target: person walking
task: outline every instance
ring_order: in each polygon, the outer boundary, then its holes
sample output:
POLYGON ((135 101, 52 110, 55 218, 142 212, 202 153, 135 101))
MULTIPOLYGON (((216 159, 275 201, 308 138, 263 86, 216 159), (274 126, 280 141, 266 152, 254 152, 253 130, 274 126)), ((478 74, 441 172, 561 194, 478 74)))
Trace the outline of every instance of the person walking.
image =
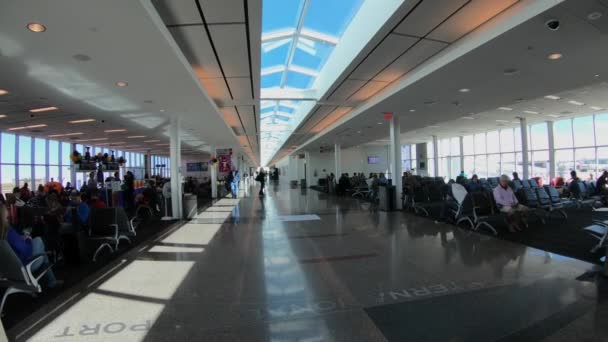
POLYGON ((264 171, 262 170, 261 169, 256 178, 256 181, 260 182, 260 187, 259 196, 263 196, 264 194, 265 184, 266 178, 265 180, 266 175, 264 171))
POLYGON ((232 198, 237 198, 238 196, 238 192, 240 179, 240 175, 237 169, 230 172, 232 175, 230 184, 232 196, 232 198))

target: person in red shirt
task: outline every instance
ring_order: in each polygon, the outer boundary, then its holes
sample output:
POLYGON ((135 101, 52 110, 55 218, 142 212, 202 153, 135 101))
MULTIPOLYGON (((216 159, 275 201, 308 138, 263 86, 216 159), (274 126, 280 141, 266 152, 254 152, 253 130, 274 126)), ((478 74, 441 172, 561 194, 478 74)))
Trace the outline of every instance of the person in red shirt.
POLYGON ((92 209, 102 208, 106 208, 107 207, 105 202, 101 201, 98 197, 98 191, 94 190, 93 189, 90 193, 90 198, 88 202, 89 207, 92 209))

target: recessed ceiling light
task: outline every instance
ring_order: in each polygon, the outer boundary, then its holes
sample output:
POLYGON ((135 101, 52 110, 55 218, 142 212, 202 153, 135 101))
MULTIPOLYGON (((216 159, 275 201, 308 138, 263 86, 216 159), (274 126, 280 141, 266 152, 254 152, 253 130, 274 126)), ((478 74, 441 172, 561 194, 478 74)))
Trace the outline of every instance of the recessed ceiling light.
POLYGON ((47 107, 31 109, 29 111, 33 113, 36 113, 50 111, 58 110, 58 108, 53 106, 49 107, 47 107))
POLYGON ((377 122, 378 125, 382 125, 384 123, 380 122, 377 122))
POLYGON ((604 110, 603 109, 603 108, 595 106, 590 106, 590 108, 596 111, 604 110))
POLYGON ((104 130, 105 133, 111 133, 120 132, 124 132, 128 130, 125 129, 114 129, 110 130, 104 130))
POLYGON ((459 92, 463 93, 467 93, 471 91, 470 90, 469 88, 461 88, 463 89, 459 89, 459 92))
POLYGON ((5 118, 8 116, 5 114, 0 114, 0 118, 5 118))
POLYGON ((0 89, 0 96, 8 94, 8 91, 4 90, 5 89, 0 89))
POLYGON ((160 109, 160 112, 165 112, 165 109, 160 109))
POLYGON ((81 120, 76 120, 70 121, 68 122, 72 124, 85 123, 97 121, 94 119, 79 119, 81 120))
POLYGON ((515 68, 508 68, 503 71, 503 74, 506 76, 511 76, 515 75, 519 73, 519 70, 515 68))
POLYGON ((465 117, 461 117, 461 119, 470 120, 474 120, 475 118, 471 116, 463 116, 465 117))
POLYGON ((596 11, 592 12, 587 15, 588 20, 590 20, 592 21, 600 19, 602 16, 603 15, 602 12, 596 11))
POLYGON ((39 124, 37 125, 24 126, 9 128, 6 130, 10 131, 14 131, 27 129, 36 128, 47 127, 47 125, 45 124, 39 124))
POLYGON ((148 140, 146 141, 142 141, 145 143, 159 142, 162 140, 148 140))
POLYGON ((114 84, 119 87, 124 87, 128 86, 128 83, 123 81, 119 81, 114 84))
POLYGON ((534 111, 524 110, 526 111, 522 111, 527 114, 531 114, 535 115, 539 114, 538 112, 534 111))
POLYGON ((81 135, 85 133, 78 132, 76 133, 71 133, 61 134, 49 135, 48 137, 52 138, 57 137, 65 137, 70 136, 81 135))
POLYGON ((435 125, 432 125, 427 127, 431 128, 438 128, 441 126, 435 125))
POLYGON ((38 33, 46 31, 46 27, 43 25, 39 23, 29 23, 27 26, 27 27, 30 31, 38 33))
POLYGON ((409 112, 416 112, 416 109, 410 109, 409 112))
POLYGON ((494 121, 497 121, 495 122, 504 123, 509 123, 509 120, 498 119, 494 121))
POLYGON ((135 136, 128 136, 125 138, 130 139, 140 138, 144 138, 147 136, 137 135, 135 136))
POLYGON ((599 78, 600 76, 600 74, 595 74, 594 76, 595 78, 599 78))
POLYGON ((512 111, 513 109, 509 107, 500 107, 497 109, 504 111, 512 111))
POLYGON ((550 60, 558 60, 562 58, 562 54, 558 53, 554 53, 550 54, 546 57, 550 60))
POLYGON ((553 114, 548 114, 547 116, 554 118, 559 118, 563 117, 561 115, 553 114))
POLYGON ((547 99, 556 100, 562 99, 558 96, 552 95, 548 95, 544 97, 547 99))
POLYGON ((582 106, 585 104, 583 103, 578 101, 570 100, 572 101, 568 101, 568 103, 573 105, 582 106))

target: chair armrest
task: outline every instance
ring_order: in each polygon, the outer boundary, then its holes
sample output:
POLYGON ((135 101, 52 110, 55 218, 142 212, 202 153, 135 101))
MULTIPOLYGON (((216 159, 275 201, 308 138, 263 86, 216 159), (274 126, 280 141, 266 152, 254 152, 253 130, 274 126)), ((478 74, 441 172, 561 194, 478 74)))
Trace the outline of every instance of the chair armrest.
POLYGON ((46 257, 46 254, 38 254, 34 256, 33 256, 32 260, 29 261, 27 265, 25 265, 26 270, 29 278, 31 280, 35 280, 37 284, 39 279, 43 277, 52 266, 53 265, 50 265, 39 274, 38 277, 34 276, 32 269, 33 264, 38 261, 39 261, 45 257, 46 257))
POLYGON ((114 228, 114 238, 117 239, 118 239, 119 233, 119 228, 118 224, 110 224, 109 227, 114 228))

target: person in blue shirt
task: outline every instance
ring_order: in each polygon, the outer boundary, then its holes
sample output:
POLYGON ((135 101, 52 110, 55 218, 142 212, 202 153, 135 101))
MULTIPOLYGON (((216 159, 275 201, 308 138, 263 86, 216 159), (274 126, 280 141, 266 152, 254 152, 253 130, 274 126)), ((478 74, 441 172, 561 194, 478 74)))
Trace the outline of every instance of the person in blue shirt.
MULTIPOLYGON (((44 242, 40 237, 33 238, 28 235, 23 234, 8 224, 6 207, 3 204, 0 208, 0 231, 3 238, 6 234, 6 239, 15 253, 24 265, 28 264, 31 260, 40 255, 45 256, 33 263, 31 270, 35 272, 44 267, 45 268, 51 264, 46 254, 44 242)), ((49 288, 55 288, 61 285, 63 281, 58 281, 55 276, 52 269, 49 269, 44 276, 46 283, 49 288)))
POLYGON ((231 171, 232 175, 230 178, 231 179, 230 184, 232 196, 232 198, 237 198, 238 196, 238 192, 240 177, 238 170, 235 170, 231 171))
POLYGON ((474 174, 471 179, 466 186, 467 190, 470 192, 475 192, 480 191, 482 190, 481 183, 480 183, 477 175, 475 174, 474 174))

